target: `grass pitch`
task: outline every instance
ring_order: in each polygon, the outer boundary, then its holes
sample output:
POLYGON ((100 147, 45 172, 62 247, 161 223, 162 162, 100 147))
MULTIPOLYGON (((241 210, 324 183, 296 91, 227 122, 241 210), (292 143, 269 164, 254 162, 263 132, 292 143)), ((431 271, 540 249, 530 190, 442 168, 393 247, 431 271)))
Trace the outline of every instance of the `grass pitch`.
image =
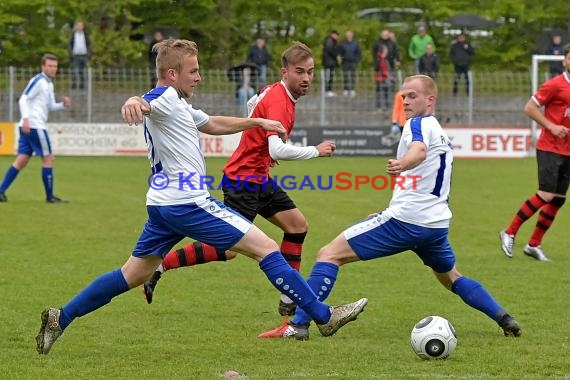
MULTIPOLYGON (((276 310, 279 296, 253 261, 242 256, 230 262, 210 264, 168 272, 158 286, 153 305, 147 305, 139 288, 120 296, 105 307, 74 322, 46 357, 36 354, 34 338, 40 325, 40 312, 46 305, 61 306, 98 275, 121 266, 128 256, 146 219, 145 196, 149 167, 145 158, 79 158, 58 157, 55 173, 55 193, 71 201, 66 205, 45 204, 38 159, 34 159, 8 192, 9 202, 0 206, 0 298, 1 332, 0 378, 11 379, 221 379, 227 370, 240 371, 242 379, 401 379, 455 378, 470 379, 513 379, 570 378, 570 341, 568 332, 570 245, 567 235, 570 227, 569 206, 563 207, 542 244, 552 263, 540 263, 524 256, 521 250, 534 225, 535 218, 525 224, 519 233, 514 258, 508 260, 499 249, 498 231, 506 226, 523 200, 537 189, 535 160, 455 160, 451 204, 454 214, 450 238, 458 259, 458 268, 463 274, 480 281, 520 322, 524 333, 520 339, 504 338, 495 323, 440 286, 415 255, 407 253, 388 258, 343 266, 329 302, 335 305, 365 296, 371 301, 362 315, 332 338, 323 338, 313 326, 309 342, 255 339, 257 334, 280 323, 276 310), (426 315, 441 315, 452 321, 458 333, 458 347, 448 360, 427 362, 417 358, 410 347, 409 334, 415 322, 426 315)), ((311 224, 304 251, 302 273, 308 275, 318 249, 349 225, 368 214, 386 208, 391 193, 364 186, 359 190, 293 190, 289 192, 311 224)), ((281 175, 309 176, 332 175, 343 171, 371 176, 383 173, 387 158, 333 158, 300 162, 284 162, 272 172, 281 175)), ((224 159, 207 159, 209 173, 218 178, 224 159)), ((277 229, 260 219, 255 222, 278 242, 282 238, 277 229)), ((13 158, 0 157, 1 176, 13 158)))

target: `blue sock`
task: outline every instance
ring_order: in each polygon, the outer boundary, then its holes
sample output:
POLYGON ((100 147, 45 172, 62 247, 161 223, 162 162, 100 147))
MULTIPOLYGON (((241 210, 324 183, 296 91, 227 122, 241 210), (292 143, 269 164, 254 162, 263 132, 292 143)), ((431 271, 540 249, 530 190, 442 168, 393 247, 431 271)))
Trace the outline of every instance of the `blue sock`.
POLYGON ((62 308, 59 323, 63 331, 74 319, 87 314, 109 303, 111 299, 129 290, 128 285, 120 269, 115 270, 102 275, 96 279, 79 293, 66 305, 62 308))
POLYGON ((46 194, 46 199, 49 199, 53 197, 53 168, 49 167, 42 167, 42 178, 46 194))
POLYGON ((13 166, 10 166, 6 173, 3 181, 1 185, 0 186, 0 192, 5 192, 16 178, 20 171, 13 166))
MULTIPOLYGON (((335 283, 339 269, 338 265, 326 262, 316 262, 313 267, 312 271, 307 281, 310 287, 317 295, 318 300, 323 301, 328 297, 335 283)), ((298 307, 294 319, 292 320, 292 324, 301 325, 308 325, 311 319, 307 313, 298 307)))
POLYGON ((470 306, 484 313, 492 319, 499 323, 505 312, 503 308, 498 304, 482 285, 476 281, 465 277, 460 277, 452 284, 452 291, 461 297, 464 302, 470 306))
POLYGON ((328 322, 331 316, 329 306, 319 301, 314 293, 300 274, 287 263, 279 251, 276 251, 269 254, 260 261, 259 265, 266 275, 274 287, 275 287, 282 293, 286 295, 309 314, 317 323, 324 323, 328 322))

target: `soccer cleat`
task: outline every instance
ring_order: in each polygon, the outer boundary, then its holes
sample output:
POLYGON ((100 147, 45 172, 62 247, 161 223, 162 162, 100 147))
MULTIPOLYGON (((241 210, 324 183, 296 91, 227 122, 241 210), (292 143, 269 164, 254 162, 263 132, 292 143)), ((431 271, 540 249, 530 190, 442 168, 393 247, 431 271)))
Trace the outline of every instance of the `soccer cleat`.
POLYGON ((295 315, 296 309, 296 304, 294 303, 287 303, 280 300, 278 308, 278 311, 281 316, 291 316, 295 315))
POLYGON ((66 200, 64 200, 56 196, 52 196, 51 198, 47 198, 46 201, 48 203, 68 203, 68 201, 66 200))
POLYGON ((262 333, 258 335, 258 338, 293 338, 297 340, 309 340, 309 334, 308 325, 297 325, 291 324, 285 321, 283 324, 276 328, 262 333))
POLYGON ((7 197, 4 192, 0 192, 0 202, 7 202, 7 197))
POLYGON ((512 258, 513 256, 513 250, 515 238, 515 235, 508 234, 505 230, 501 230, 503 231, 500 231, 499 235, 501 242, 501 247, 504 253, 507 257, 512 258))
POLYGON ((551 261, 544 253, 540 245, 535 247, 531 246, 527 243, 524 248, 524 253, 528 256, 533 258, 539 261, 551 261))
POLYGON ((38 335, 36 336, 37 350, 39 354, 47 355, 49 352, 54 342, 60 337, 63 332, 59 325, 59 321, 61 310, 59 309, 48 307, 42 311, 41 316, 42 323, 38 335))
POLYGON ((143 290, 146 300, 148 304, 151 304, 153 300, 153 293, 158 281, 160 280, 162 274, 163 273, 159 271, 155 271, 151 277, 150 280, 146 281, 143 285, 143 290))
POLYGON ((331 336, 337 332, 344 325, 356 319, 358 315, 362 312, 367 304, 368 300, 367 298, 363 298, 355 302, 331 307, 331 318, 326 324, 317 324, 318 329, 323 336, 331 336))
POLYGON ((518 323, 511 315, 507 314, 505 314, 502 319, 499 325, 502 329, 505 336, 508 336, 519 337, 522 335, 522 331, 518 323))

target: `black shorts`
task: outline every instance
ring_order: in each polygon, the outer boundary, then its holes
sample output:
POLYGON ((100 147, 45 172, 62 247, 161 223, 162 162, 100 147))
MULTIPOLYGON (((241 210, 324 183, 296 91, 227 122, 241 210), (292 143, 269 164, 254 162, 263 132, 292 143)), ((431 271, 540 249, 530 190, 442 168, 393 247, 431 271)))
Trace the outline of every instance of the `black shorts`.
POLYGON ((258 214, 267 219, 279 212, 297 208, 295 204, 283 189, 274 182, 270 181, 263 184, 258 184, 250 182, 236 181, 229 179, 226 176, 223 180, 232 185, 222 187, 224 198, 224 204, 237 211, 252 222, 258 214))
POLYGON ((570 182, 570 156, 561 155, 556 153, 545 151, 537 150, 536 154, 538 167, 539 190, 562 195, 566 195, 570 182))

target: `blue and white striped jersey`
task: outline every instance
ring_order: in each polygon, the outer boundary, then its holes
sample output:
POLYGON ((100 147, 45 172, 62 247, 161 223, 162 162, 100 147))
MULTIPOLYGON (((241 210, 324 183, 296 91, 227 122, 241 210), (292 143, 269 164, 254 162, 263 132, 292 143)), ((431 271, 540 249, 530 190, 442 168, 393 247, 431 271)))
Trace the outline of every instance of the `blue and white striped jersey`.
POLYGON ((198 202, 210 196, 206 186, 201 183, 206 173, 205 162, 201 147, 198 129, 209 121, 209 116, 201 110, 196 110, 170 86, 156 87, 142 97, 151 105, 151 113, 144 117, 144 131, 152 172, 158 184, 149 187, 147 194, 147 205, 163 206, 198 202))
POLYGON ((19 124, 21 128, 24 118, 28 118, 30 123, 30 127, 36 129, 47 129, 48 111, 55 111, 65 109, 62 102, 59 103, 55 102, 53 81, 48 76, 43 73, 39 73, 30 80, 19 99, 19 105, 21 116, 19 124))
POLYGON ((433 228, 445 228, 449 227, 452 214, 448 204, 452 170, 453 154, 449 138, 435 117, 430 115, 408 119, 403 129, 397 152, 397 158, 400 159, 407 153, 409 144, 414 141, 423 142, 427 148, 427 154, 425 160, 416 167, 401 173, 401 177, 407 177, 402 187, 396 185, 387 212, 391 216, 399 220, 421 226, 433 228), (411 176, 416 176, 416 186, 414 190, 414 180, 411 176))

